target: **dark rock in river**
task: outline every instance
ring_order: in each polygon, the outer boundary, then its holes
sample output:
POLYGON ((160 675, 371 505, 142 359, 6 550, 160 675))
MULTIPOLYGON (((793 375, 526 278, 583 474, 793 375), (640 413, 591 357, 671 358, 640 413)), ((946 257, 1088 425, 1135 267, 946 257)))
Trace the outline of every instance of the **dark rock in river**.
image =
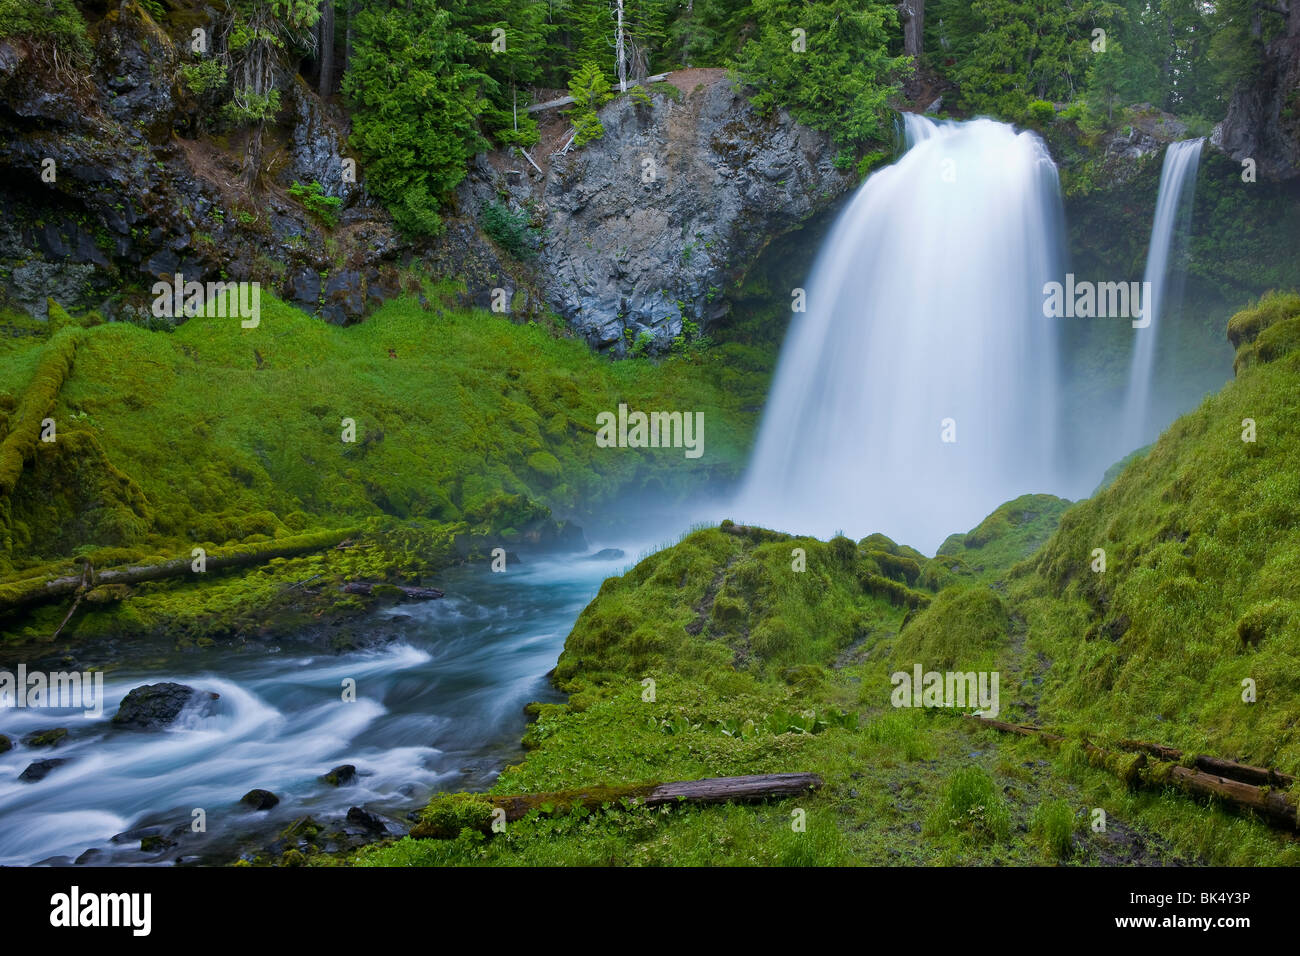
POLYGON ((8 737, 0 733, 0 754, 4 753, 12 748, 12 743, 9 737, 8 737))
POLYGON ((347 822, 362 827, 367 830, 378 833, 386 833, 388 828, 384 821, 374 814, 359 807, 349 807, 347 814, 347 822))
POLYGON ((66 728, 53 728, 45 730, 36 731, 23 738, 23 743, 29 747, 56 747, 67 736, 68 732, 66 728))
POLYGON ((279 798, 270 791, 263 789, 252 789, 241 798, 241 802, 255 810, 260 811, 270 810, 279 803, 279 798))
POLYGON ((164 682, 135 688, 126 695, 112 721, 115 726, 135 729, 152 730, 171 724, 191 702, 204 700, 215 701, 219 696, 213 693, 198 691, 190 686, 172 682, 164 682))
POLYGON ((325 782, 336 787, 348 784, 354 781, 356 777, 356 767, 353 765, 341 765, 331 770, 320 778, 325 782))
POLYGON ((68 762, 67 760, 59 758, 49 758, 36 761, 27 767, 19 776, 19 780, 25 782, 36 782, 42 780, 55 768, 68 762))

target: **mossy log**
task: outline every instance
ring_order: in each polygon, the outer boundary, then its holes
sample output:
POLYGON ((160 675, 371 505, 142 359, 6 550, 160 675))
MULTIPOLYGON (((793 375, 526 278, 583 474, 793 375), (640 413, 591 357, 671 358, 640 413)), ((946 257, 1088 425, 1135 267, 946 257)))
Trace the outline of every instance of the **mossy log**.
POLYGON ((22 472, 25 461, 34 454, 39 440, 43 421, 49 414, 65 381, 71 372, 77 347, 85 333, 78 327, 68 327, 57 332, 45 346, 32 379, 23 395, 9 432, 0 443, 0 497, 7 497, 12 494, 22 472))
MULTIPOLYGON (((113 568, 91 573, 88 580, 84 573, 51 578, 40 576, 0 584, 0 612, 70 596, 97 586, 116 584, 133 584, 173 577, 199 575, 192 569, 193 557, 187 556, 151 563, 113 568)), ((208 553, 205 558, 205 567, 208 572, 262 563, 278 557, 286 557, 327 548, 337 544, 355 533, 354 529, 339 529, 240 545, 208 553)))
POLYGON ((712 778, 665 783, 603 786, 561 791, 510 795, 453 794, 436 797, 425 812, 423 821, 412 828, 410 835, 415 838, 454 838, 464 826, 490 833, 496 810, 504 811, 506 821, 517 821, 534 809, 550 813, 566 813, 580 807, 591 809, 623 803, 650 808, 682 802, 703 805, 802 796, 818 789, 824 784, 817 773, 784 773, 712 778))
MULTIPOLYGON (((1272 785, 1261 785, 1190 767, 1160 757, 1178 755, 1179 760, 1185 759, 1182 752, 1155 744, 1142 744, 1133 752, 1110 751, 1085 741, 1082 746, 1090 764, 1113 773, 1130 785, 1165 786, 1171 785, 1197 796, 1216 798, 1236 808, 1253 811, 1271 825, 1290 830, 1300 829, 1300 817, 1295 796, 1272 785)), ((1030 725, 1014 724, 967 714, 970 719, 1005 732, 1037 737, 1052 745, 1060 745, 1067 738, 1030 725)), ((1266 768, 1253 767, 1215 758, 1204 758, 1235 773, 1263 774, 1265 781, 1271 775, 1279 780, 1294 779, 1266 768)), ((1127 741, 1123 745, 1132 745, 1139 742, 1127 741)))
POLYGON ((1146 753, 1165 761, 1193 766, 1205 772, 1256 786, 1265 786, 1277 788, 1289 788, 1295 784, 1296 778, 1292 775, 1268 768, 1249 765, 1226 759, 1205 755, 1188 756, 1184 751, 1158 744, 1129 740, 1123 740, 1116 745, 1123 750, 1146 753))

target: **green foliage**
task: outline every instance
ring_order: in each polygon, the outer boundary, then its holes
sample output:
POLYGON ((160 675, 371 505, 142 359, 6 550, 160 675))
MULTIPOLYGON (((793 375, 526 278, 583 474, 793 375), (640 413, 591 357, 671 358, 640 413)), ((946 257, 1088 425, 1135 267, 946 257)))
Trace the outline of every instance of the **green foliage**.
POLYGON ((1081 85, 1092 58, 1093 29, 1111 29, 1121 11, 1118 5, 1107 0, 1087 0, 1066 5, 1048 0, 937 0, 926 14, 936 46, 946 51, 945 72, 960 88, 959 102, 967 110, 1017 120, 1027 115, 1030 100, 1069 100, 1081 85))
POLYGON ((483 209, 480 215, 480 222, 485 233, 510 254, 521 259, 532 258, 535 252, 529 236, 529 218, 525 212, 514 213, 502 203, 490 202, 483 209))
POLYGON ((1005 800, 986 771, 976 765, 957 770, 952 776, 925 822, 923 833, 932 837, 941 837, 950 834, 969 837, 978 842, 1007 840, 1011 827, 1011 816, 1005 800))
POLYGON ((384 518, 468 523, 522 531, 550 506, 572 512, 596 506, 629 482, 651 476, 672 496, 700 482, 734 475, 741 466, 755 420, 764 377, 732 368, 727 346, 698 362, 610 363, 593 356, 582 341, 557 337, 540 325, 516 325, 503 316, 455 309, 423 310, 412 298, 390 302, 362 324, 339 329, 262 294, 260 329, 241 330, 237 320, 199 315, 164 335, 125 323, 63 328, 50 340, 6 335, 0 389, 20 399, 4 412, 9 428, 0 463, 18 488, 10 503, 15 563, 28 564, 70 555, 75 547, 127 544, 138 558, 192 546, 384 518), (653 408, 683 403, 706 412, 710 423, 708 456, 685 463, 678 448, 631 456, 598 449, 592 437, 596 415, 622 401, 653 408), (57 420, 59 440, 30 475, 22 466, 47 414, 57 420), (343 417, 357 420, 357 442, 339 440, 343 417), (162 433, 174 436, 164 447, 155 440, 162 433))
POLYGON ((61 50, 80 60, 88 58, 90 53, 85 24, 73 0, 0 0, 0 37, 27 37, 32 39, 53 41, 61 50))
POLYGON ((927 608, 915 617, 903 628, 894 652, 894 660, 909 671, 913 664, 920 663, 927 669, 987 670, 998 651, 1005 647, 1009 639, 1010 621, 1005 605, 993 590, 983 587, 965 587, 958 585, 942 590, 927 608))
MULTIPOLYGON (((1300 524, 1300 473, 1291 465, 1299 454, 1300 339, 1276 333, 1276 347, 1242 365, 1235 381, 1173 424, 1146 454, 1134 459, 1110 486, 1065 513, 1058 531, 1035 559, 1034 570, 1011 595, 1029 625, 1028 647, 1054 662, 1043 686, 1042 721, 1109 729, 1111 733, 1293 770, 1300 765, 1300 740, 1287 702, 1300 695, 1300 680, 1292 663, 1300 651, 1294 611, 1300 596, 1300 555, 1294 531, 1300 524), (1261 704, 1244 703, 1242 680, 1255 680, 1261 704), (1106 572, 1092 571, 1092 551, 1106 550, 1106 572), (1242 441, 1246 418, 1255 422, 1256 441, 1242 441)), ((1229 332, 1243 356, 1273 331, 1300 327, 1300 295, 1274 295, 1232 318, 1229 332)))
POLYGON ((578 147, 603 136, 604 130, 596 111, 613 97, 609 83, 596 62, 588 62, 570 79, 568 89, 575 102, 568 115, 576 133, 574 145, 578 147))
POLYGON ((1031 832, 1042 844, 1048 855, 1058 859, 1065 859, 1073 853, 1073 836, 1075 828, 1075 818, 1073 809, 1069 803, 1063 800, 1057 799, 1043 802, 1035 809, 1031 822, 1031 832))
POLYGON ((420 822, 413 831, 416 836, 422 838, 454 838, 466 829, 479 832, 487 830, 491 825, 493 810, 491 802, 475 795, 460 793, 435 795, 422 812, 420 822))
POLYGON ((326 195, 323 186, 317 181, 304 185, 296 180, 289 188, 289 194, 301 202, 306 209, 324 223, 328 228, 333 229, 338 225, 338 210, 342 202, 342 198, 326 195))
POLYGON ((469 158, 486 144, 476 121, 482 107, 480 91, 484 74, 466 64, 472 51, 470 38, 455 29, 452 14, 431 0, 412 0, 411 4, 377 5, 361 9, 355 17, 353 58, 342 88, 354 110, 351 144, 366 160, 368 188, 386 204, 400 228, 415 234, 434 234, 441 229, 440 206, 464 177, 469 158))
POLYGON ((737 78, 755 89, 751 100, 760 110, 786 109, 808 126, 829 132, 840 150, 836 162, 842 169, 851 167, 864 144, 882 142, 888 133, 888 100, 896 89, 895 79, 904 60, 890 55, 886 47, 897 20, 893 4, 877 1, 823 0, 807 3, 796 0, 753 0, 753 16, 759 30, 735 59, 737 78), (805 31, 806 51, 795 52, 793 30, 805 31))
POLYGON ((200 96, 222 89, 226 84, 228 77, 228 71, 224 61, 213 57, 182 64, 179 71, 180 78, 185 88, 193 95, 200 96))

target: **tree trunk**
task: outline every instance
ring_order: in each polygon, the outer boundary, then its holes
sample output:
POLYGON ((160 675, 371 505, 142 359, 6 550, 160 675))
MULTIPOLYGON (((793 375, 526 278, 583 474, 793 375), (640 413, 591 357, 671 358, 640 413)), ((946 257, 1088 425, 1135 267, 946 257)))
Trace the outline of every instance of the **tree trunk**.
MULTIPOLYGON (((192 558, 188 556, 158 562, 110 569, 94 573, 88 583, 83 573, 50 579, 43 575, 0 584, 0 612, 82 593, 89 588, 112 584, 130 584, 181 576, 198 576, 192 569, 192 558)), ((206 572, 268 562, 273 559, 332 547, 352 534, 351 529, 311 533, 253 544, 239 545, 209 553, 206 557, 206 572)))
MULTIPOLYGON (((586 789, 499 796, 484 796, 480 798, 503 812, 507 822, 519 820, 532 810, 546 808, 547 813, 566 813, 578 807, 594 809, 606 804, 616 805, 623 802, 649 808, 685 802, 700 805, 802 796, 823 786, 822 778, 816 773, 783 773, 713 778, 657 784, 599 786, 586 789)), ((455 837, 459 831, 444 830, 423 821, 411 830, 410 835, 415 839, 455 837)), ((483 829, 490 833, 490 825, 485 823, 483 829)))
POLYGON ((319 24, 319 95, 323 98, 328 97, 333 91, 334 54, 334 37, 335 31, 334 0, 322 0, 319 24))
POLYGON ((920 57, 923 51, 923 36, 925 0, 905 0, 898 6, 899 18, 903 29, 904 47, 905 56, 920 57))
MULTIPOLYGON (((1287 775, 1216 758, 1199 758, 1218 768, 1220 772, 1206 772, 1158 759, 1160 754, 1182 756, 1181 752, 1156 745, 1129 741, 1120 744, 1140 751, 1127 759, 1123 753, 1106 750, 1084 740, 1082 746, 1091 765, 1109 771, 1131 786, 1144 785, 1155 788, 1172 785, 1194 795, 1216 798, 1238 809, 1254 811, 1272 825, 1291 830, 1300 829, 1296 800, 1287 792, 1268 784, 1260 785, 1230 778, 1224 774, 1257 779, 1292 779, 1287 775), (1147 760, 1148 752, 1158 758, 1154 765, 1147 760)), ((968 714, 971 719, 999 730, 1026 736, 1035 736, 1052 745, 1060 745, 1066 738, 1029 725, 1019 725, 968 714)))

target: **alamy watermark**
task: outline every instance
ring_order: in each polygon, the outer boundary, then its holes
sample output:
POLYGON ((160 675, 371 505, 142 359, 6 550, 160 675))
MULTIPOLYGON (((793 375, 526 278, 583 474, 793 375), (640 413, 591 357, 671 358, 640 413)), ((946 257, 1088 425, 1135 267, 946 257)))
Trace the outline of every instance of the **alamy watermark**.
POLYGON ((160 280, 153 285, 151 292, 155 296, 151 313, 157 318, 193 317, 202 314, 211 302, 211 314, 218 318, 239 317, 243 328, 256 328, 260 322, 260 282, 203 282, 194 280, 186 281, 181 273, 176 273, 171 282, 160 280))
POLYGON ((597 432, 596 441, 598 447, 641 448, 657 448, 662 447, 683 448, 685 457, 691 459, 702 457, 704 449, 704 412, 629 412, 626 404, 620 402, 617 414, 607 411, 598 413, 596 417, 597 432))
POLYGON ((1044 297, 1043 314, 1049 318, 1132 318, 1132 328, 1146 328, 1151 324, 1152 286, 1151 281, 1107 282, 1075 281, 1074 273, 1068 273, 1064 284, 1055 281, 1047 282, 1043 288, 1044 297))
POLYGON ((891 682, 894 686, 891 696, 891 704, 895 707, 958 708, 977 707, 976 716, 996 718, 1000 711, 999 698, 1000 672, 924 672, 920 663, 914 665, 913 672, 900 671, 891 674, 891 682))
POLYGON ((103 715, 104 699, 104 676, 102 672, 56 672, 28 671, 25 664, 19 664, 16 673, 0 669, 0 708, 81 708, 86 716, 97 718, 103 715))

